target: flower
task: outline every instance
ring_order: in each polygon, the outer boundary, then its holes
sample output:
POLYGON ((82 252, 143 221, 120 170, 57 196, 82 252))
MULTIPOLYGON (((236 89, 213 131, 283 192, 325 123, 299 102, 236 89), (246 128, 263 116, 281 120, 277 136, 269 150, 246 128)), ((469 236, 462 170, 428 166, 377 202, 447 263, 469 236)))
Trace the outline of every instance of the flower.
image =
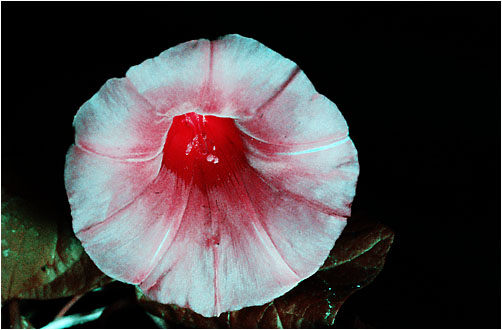
POLYGON ((216 316, 223 312, 266 303, 283 294, 317 271, 327 257, 349 216, 359 170, 356 150, 348 135, 346 122, 334 103, 317 93, 305 74, 294 63, 254 40, 237 35, 229 35, 215 41, 199 40, 183 43, 129 69, 125 78, 108 80, 98 92, 80 108, 74 120, 75 142, 68 151, 65 168, 65 183, 72 212, 74 230, 90 257, 103 272, 117 280, 138 285, 147 296, 161 303, 174 303, 206 316, 216 316))

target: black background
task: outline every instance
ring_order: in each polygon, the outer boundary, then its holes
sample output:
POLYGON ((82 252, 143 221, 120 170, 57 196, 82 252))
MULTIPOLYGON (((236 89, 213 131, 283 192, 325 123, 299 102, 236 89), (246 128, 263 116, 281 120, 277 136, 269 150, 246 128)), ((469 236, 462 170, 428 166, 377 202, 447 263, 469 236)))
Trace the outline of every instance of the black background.
POLYGON ((500 199, 500 3, 360 3, 126 3, 99 3, 43 4, 2 2, 2 184, 22 196, 34 198, 68 216, 69 208, 64 190, 63 173, 65 154, 73 139, 72 119, 79 107, 110 78, 124 76, 127 69, 181 42, 202 38, 214 39, 229 33, 237 33, 257 40, 298 64, 320 92, 336 103, 348 122, 351 136, 358 150, 361 170, 353 211, 367 213, 395 230, 396 237, 383 271, 371 285, 353 295, 341 309, 337 323, 355 316, 369 327, 433 328, 500 327, 500 199))

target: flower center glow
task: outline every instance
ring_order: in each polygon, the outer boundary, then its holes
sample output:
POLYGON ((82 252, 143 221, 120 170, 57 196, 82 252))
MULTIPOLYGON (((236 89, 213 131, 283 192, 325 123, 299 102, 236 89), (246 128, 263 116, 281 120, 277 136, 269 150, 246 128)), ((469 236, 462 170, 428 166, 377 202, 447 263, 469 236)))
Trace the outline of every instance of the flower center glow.
POLYGON ((188 183, 193 180, 196 185, 215 185, 228 179, 231 174, 245 163, 244 150, 239 131, 235 124, 233 119, 201 115, 191 112, 174 118, 165 143, 163 165, 174 172, 188 183))

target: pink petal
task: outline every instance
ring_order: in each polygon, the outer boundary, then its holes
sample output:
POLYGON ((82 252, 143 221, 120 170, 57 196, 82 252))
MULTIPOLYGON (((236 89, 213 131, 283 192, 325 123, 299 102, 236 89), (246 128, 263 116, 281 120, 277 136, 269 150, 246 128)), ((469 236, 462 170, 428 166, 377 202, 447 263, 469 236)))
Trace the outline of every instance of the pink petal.
POLYGON ((119 280, 139 284, 147 295, 161 302, 186 306, 206 316, 217 316, 222 312, 265 303, 283 294, 316 271, 322 264, 344 227, 354 195, 358 172, 357 153, 349 138, 345 120, 333 103, 317 93, 311 83, 295 64, 252 39, 232 35, 216 41, 199 40, 181 44, 129 70, 126 78, 107 82, 100 92, 81 108, 75 120, 77 146, 71 148, 67 157, 65 178, 76 233, 90 256, 105 273, 119 280))
POLYGON ((168 120, 158 114, 155 110, 136 90, 126 77, 122 79, 110 79, 105 84, 95 95, 80 108, 74 120, 74 124, 76 132, 76 145, 83 149, 96 154, 119 159, 150 159, 158 155, 161 151, 165 140, 165 136, 170 124, 168 120))
POLYGON ((255 40, 237 35, 228 35, 223 38, 212 42, 210 91, 206 97, 207 102, 203 108, 203 113, 242 119, 249 117, 254 117, 256 111, 282 88, 282 85, 299 72, 296 64, 263 45, 255 40))
POLYGON ((67 153, 64 177, 67 193, 72 210, 73 228, 77 233, 83 229, 106 220, 111 215, 133 202, 138 195, 149 186, 159 172, 162 161, 162 155, 147 161, 122 161, 96 155, 73 145, 67 153))
POLYGON ((88 227, 82 229, 76 233, 88 253, 92 256, 100 256, 94 259, 98 267, 110 276, 135 284, 140 283, 151 272, 170 245, 179 228, 187 203, 188 195, 191 187, 163 167, 153 182, 130 203, 112 213, 103 221, 95 223, 88 227), (169 189, 164 188, 169 185, 169 189))
POLYGON ((170 244, 170 248, 165 252, 154 270, 140 286, 143 290, 147 291, 149 296, 160 302, 171 302, 182 306, 186 306, 204 315, 213 315, 214 295, 215 290, 214 283, 214 259, 213 250, 207 247, 206 231, 211 227, 211 217, 207 202, 207 197, 199 188, 191 187, 188 202, 183 208, 184 212, 177 235, 170 244))
POLYGON ((355 194, 355 186, 359 172, 357 152, 351 140, 346 138, 326 146, 303 151, 278 153, 271 151, 268 145, 260 148, 261 144, 247 138, 248 145, 254 145, 248 148, 247 159, 249 164, 258 171, 265 181, 279 189, 290 193, 300 202, 315 205, 328 214, 346 217, 350 217, 350 207, 355 194))
POLYGON ((347 125, 336 105, 325 97, 317 93, 311 83, 303 72, 300 71, 282 85, 280 89, 257 110, 253 117, 239 120, 239 124, 243 132, 256 140, 263 142, 260 146, 263 151, 268 150, 272 152, 302 152, 330 145, 347 137, 348 133, 347 125))
POLYGON ((140 286, 148 296, 163 303, 172 303, 190 308, 205 316, 215 316, 222 312, 265 303, 288 291, 303 279, 313 274, 322 264, 332 248, 333 242, 340 234, 346 223, 344 218, 328 215, 306 204, 301 203, 265 183, 254 170, 248 166, 243 169, 234 168, 230 181, 222 185, 208 186, 206 190, 192 189, 187 208, 176 238, 155 269, 140 286))
POLYGON ((137 89, 159 112, 171 118, 174 116, 193 111, 200 107, 201 102, 208 80, 210 56, 210 44, 209 40, 201 40, 185 42, 165 51, 155 58, 146 60, 141 64, 130 68, 126 74, 137 89))

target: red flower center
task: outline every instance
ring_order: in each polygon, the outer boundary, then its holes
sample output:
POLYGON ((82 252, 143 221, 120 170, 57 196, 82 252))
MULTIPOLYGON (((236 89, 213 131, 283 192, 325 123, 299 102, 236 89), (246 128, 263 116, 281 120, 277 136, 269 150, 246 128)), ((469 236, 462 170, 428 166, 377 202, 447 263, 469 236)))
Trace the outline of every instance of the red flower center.
POLYGON ((165 143, 164 150, 163 166, 165 166, 187 182, 193 179, 194 183, 202 187, 210 186, 225 182, 234 171, 245 164, 244 149, 239 131, 233 119, 201 115, 191 112, 174 118, 165 143))

